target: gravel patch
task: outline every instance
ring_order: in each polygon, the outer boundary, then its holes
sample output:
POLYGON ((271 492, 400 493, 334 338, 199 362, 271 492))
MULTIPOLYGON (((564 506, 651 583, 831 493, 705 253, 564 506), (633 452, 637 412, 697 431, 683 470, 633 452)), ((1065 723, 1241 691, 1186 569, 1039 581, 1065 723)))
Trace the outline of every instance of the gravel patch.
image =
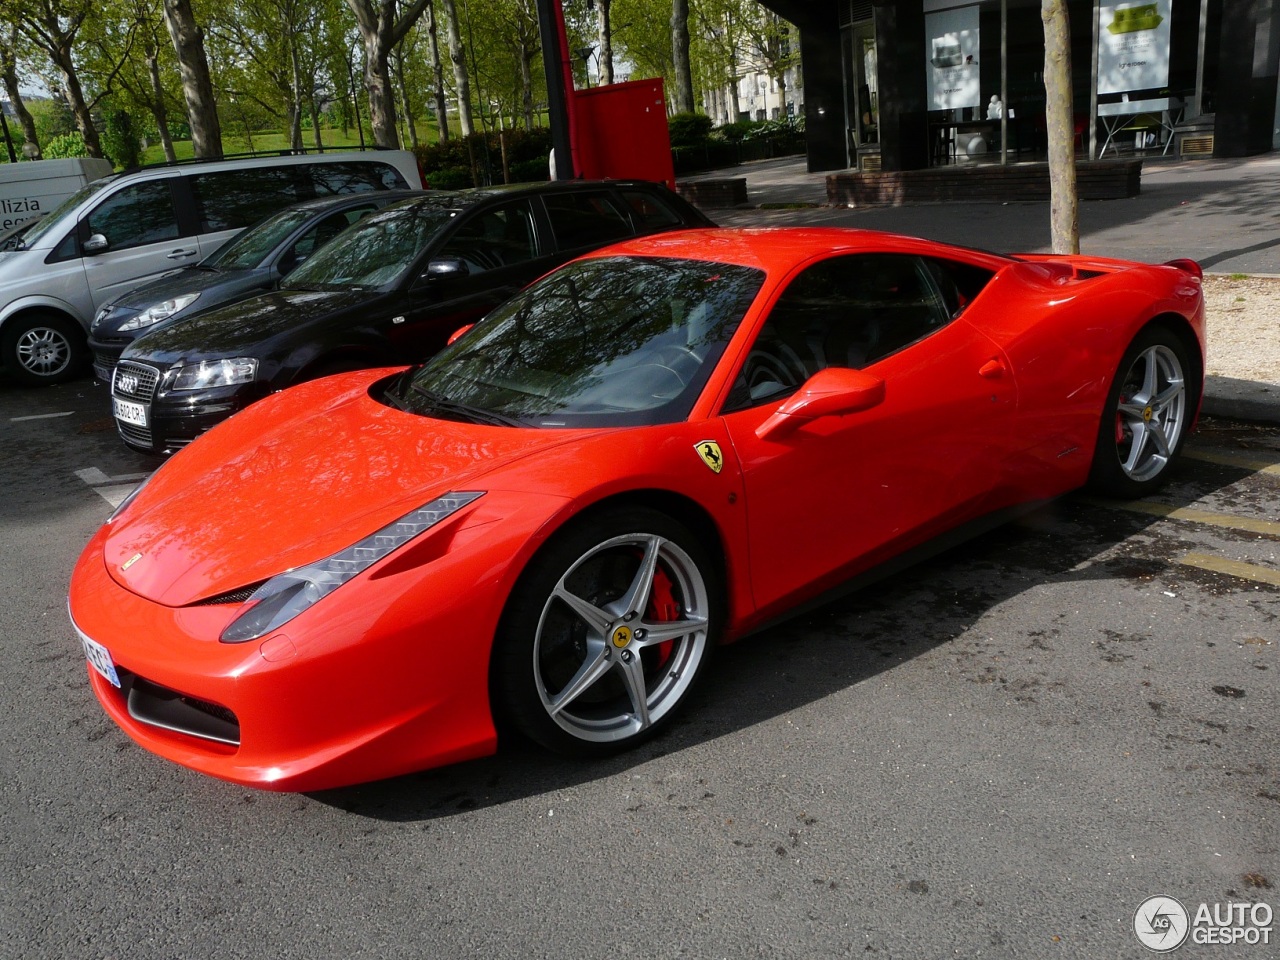
POLYGON ((1207 374, 1244 380, 1262 381, 1280 384, 1280 278, 1233 275, 1205 275, 1204 282, 1207 328, 1207 374))

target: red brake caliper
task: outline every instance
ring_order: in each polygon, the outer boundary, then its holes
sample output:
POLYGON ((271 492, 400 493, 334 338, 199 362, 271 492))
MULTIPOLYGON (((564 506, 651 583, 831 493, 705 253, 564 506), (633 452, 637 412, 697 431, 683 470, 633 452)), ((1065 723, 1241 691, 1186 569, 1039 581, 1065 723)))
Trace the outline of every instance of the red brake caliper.
MULTIPOLYGON (((650 622, 670 622, 680 619, 680 607, 674 596, 672 580, 660 566, 654 574, 646 617, 650 622)), ((660 667, 665 664, 671 655, 675 640, 668 640, 657 645, 655 649, 657 660, 656 666, 660 667)))
MULTIPOLYGON (((1125 440, 1125 424, 1122 416, 1117 408, 1116 416, 1115 433, 1115 440, 1118 445, 1125 440)), ((1127 402, 1127 397, 1121 396, 1119 400, 1120 405, 1127 402)))

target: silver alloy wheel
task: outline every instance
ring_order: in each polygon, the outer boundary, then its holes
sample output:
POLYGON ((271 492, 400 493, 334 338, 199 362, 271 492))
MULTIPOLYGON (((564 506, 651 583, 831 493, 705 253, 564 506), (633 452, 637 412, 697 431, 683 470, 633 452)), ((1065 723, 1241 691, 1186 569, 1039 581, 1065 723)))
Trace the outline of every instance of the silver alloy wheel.
POLYGON ((558 726, 577 739, 599 743, 619 742, 644 732, 678 704, 693 681, 707 650, 710 600, 704 576, 687 553, 672 541, 648 532, 615 536, 586 551, 559 580, 542 608, 533 649, 534 678, 543 707, 558 726))
POLYGON ((1121 470, 1136 483, 1151 480, 1164 470, 1177 447, 1186 423, 1187 399, 1184 370, 1176 354, 1165 344, 1156 344, 1141 351, 1126 374, 1121 387, 1117 406, 1115 436, 1121 470))
POLYGON ((37 325, 21 333, 16 342, 16 358, 23 369, 36 377, 46 378, 55 376, 66 370, 72 359, 73 352, 71 343, 63 332, 53 327, 37 325))

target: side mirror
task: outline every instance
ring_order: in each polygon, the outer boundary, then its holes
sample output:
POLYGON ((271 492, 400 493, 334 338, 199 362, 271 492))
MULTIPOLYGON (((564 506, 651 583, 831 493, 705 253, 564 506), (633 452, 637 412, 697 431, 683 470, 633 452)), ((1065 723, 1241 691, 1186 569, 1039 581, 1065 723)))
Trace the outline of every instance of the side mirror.
POLYGON ((453 257, 439 257, 432 260, 428 263, 424 277, 430 279, 445 277, 463 277, 468 276, 470 272, 468 266, 461 258, 453 257))
POLYGON ((861 370, 833 367, 819 371, 808 380, 756 429, 756 435, 762 439, 779 440, 807 423, 822 417, 846 415, 875 407, 885 400, 885 384, 883 380, 861 370))
POLYGON ((103 234, 95 233, 88 238, 83 244, 82 250, 86 254, 96 254, 107 250, 111 246, 108 240, 103 234))

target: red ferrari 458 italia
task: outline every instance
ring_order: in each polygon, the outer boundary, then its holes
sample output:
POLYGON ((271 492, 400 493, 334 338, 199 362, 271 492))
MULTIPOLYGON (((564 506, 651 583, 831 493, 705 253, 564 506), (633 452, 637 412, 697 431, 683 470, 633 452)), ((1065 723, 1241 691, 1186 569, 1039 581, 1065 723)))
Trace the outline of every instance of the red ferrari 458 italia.
POLYGON ((627 242, 573 262, 530 286, 421 367, 354 372, 303 385, 261 400, 179 453, 117 510, 86 547, 70 583, 70 614, 86 651, 93 690, 112 718, 139 744, 178 763, 239 784, 303 791, 381 778, 493 752, 500 730, 521 733, 554 750, 588 757, 632 746, 672 720, 706 672, 715 648, 934 545, 941 534, 975 529, 1018 508, 1088 485, 1109 495, 1139 496, 1161 484, 1177 459, 1197 414, 1203 376, 1203 308, 1200 269, 1188 259, 1157 266, 1089 257, 1003 256, 863 230, 698 230, 627 242))

